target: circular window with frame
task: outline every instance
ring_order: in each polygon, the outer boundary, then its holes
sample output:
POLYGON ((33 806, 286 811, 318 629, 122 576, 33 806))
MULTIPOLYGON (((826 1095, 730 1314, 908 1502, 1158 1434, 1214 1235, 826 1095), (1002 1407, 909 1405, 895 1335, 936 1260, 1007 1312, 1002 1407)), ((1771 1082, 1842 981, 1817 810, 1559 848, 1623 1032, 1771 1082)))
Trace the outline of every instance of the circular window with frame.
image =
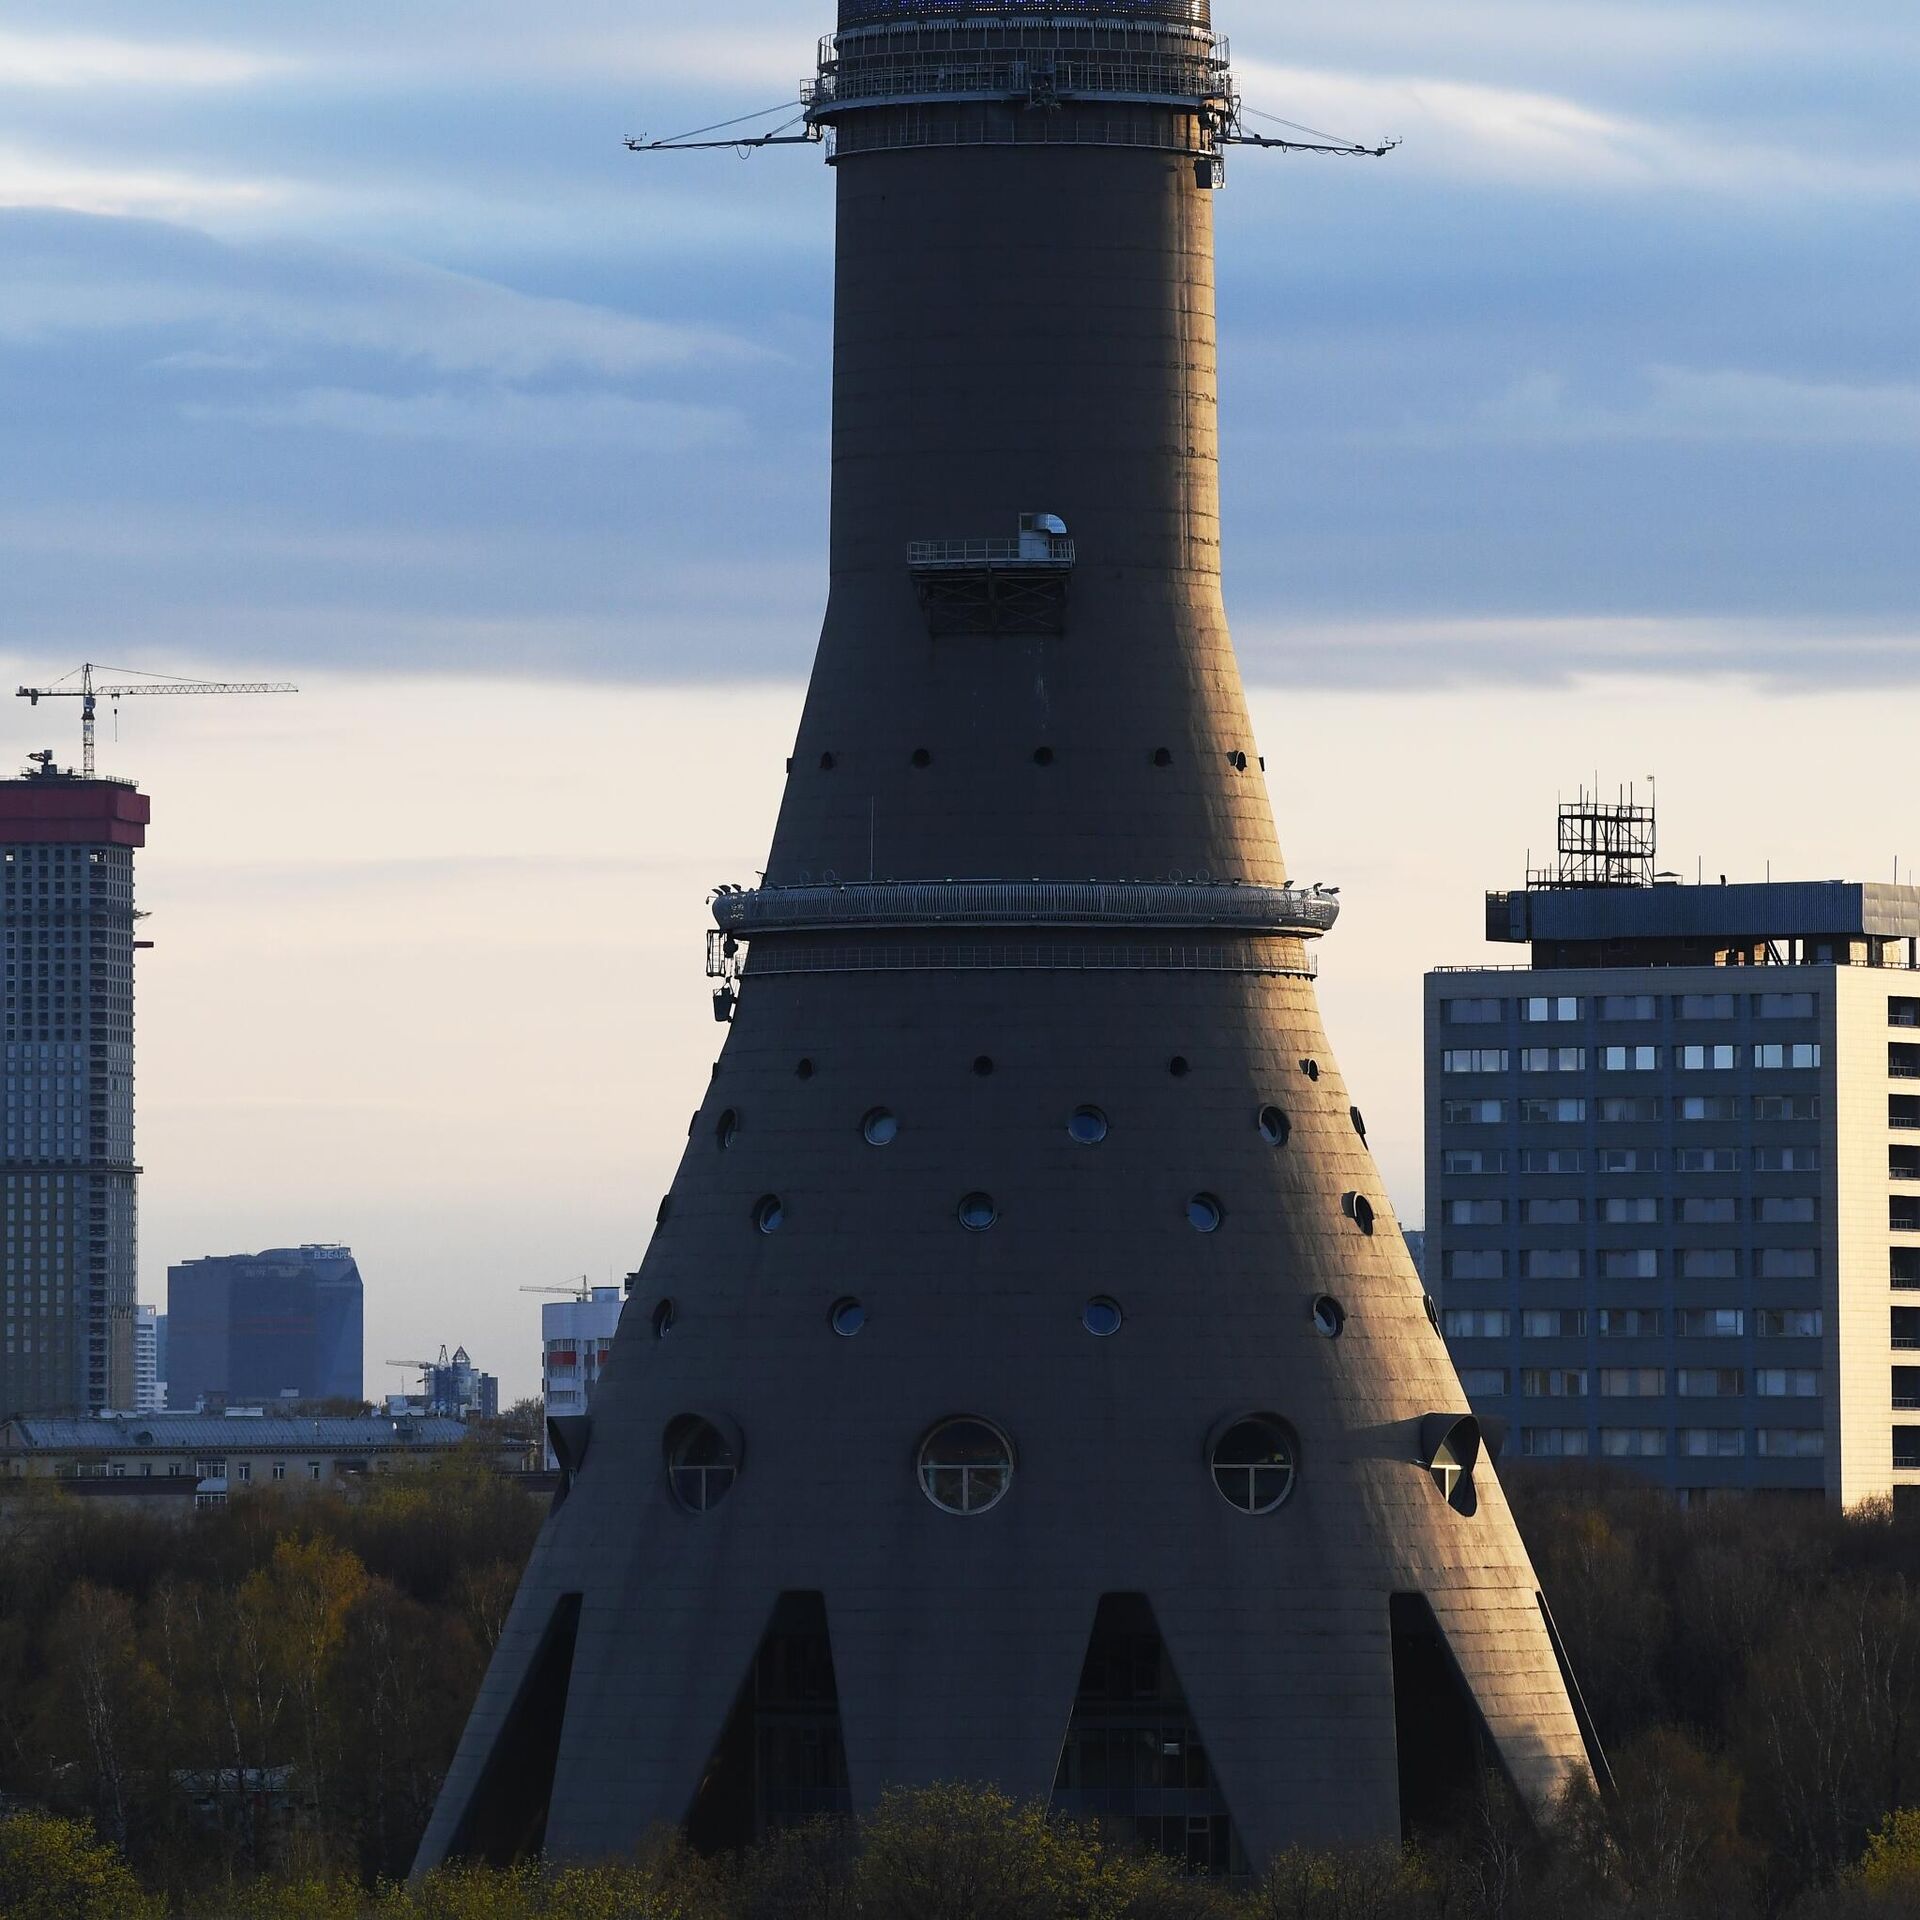
POLYGON ((740 1472, 740 1449, 711 1421, 699 1415, 681 1415, 669 1424, 663 1439, 669 1486, 676 1503, 687 1513, 702 1514, 713 1510, 731 1490, 740 1472))
POLYGON ((918 1479, 927 1498, 944 1512, 969 1517, 987 1512, 1005 1497, 1013 1476, 1014 1458, 1011 1440, 995 1424, 974 1415, 946 1420, 932 1430, 921 1443, 917 1458, 918 1479))
POLYGON ((1212 1443, 1208 1461, 1216 1488, 1226 1503, 1251 1516, 1275 1511, 1290 1497, 1297 1479, 1297 1445, 1290 1427, 1275 1414, 1259 1413, 1242 1416, 1228 1425, 1212 1443))

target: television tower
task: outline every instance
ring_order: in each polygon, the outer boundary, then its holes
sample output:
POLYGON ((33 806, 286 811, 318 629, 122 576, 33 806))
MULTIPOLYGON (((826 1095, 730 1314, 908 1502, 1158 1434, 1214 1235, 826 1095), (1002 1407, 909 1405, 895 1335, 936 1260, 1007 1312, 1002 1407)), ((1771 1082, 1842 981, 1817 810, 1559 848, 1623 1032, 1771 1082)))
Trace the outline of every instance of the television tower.
POLYGON ((663 1821, 717 1846, 811 1814, 869 1807, 892 1784, 991 1780, 1225 1874, 1251 1870, 1285 1845, 1377 1839, 1438 1821, 1492 1769, 1537 1808, 1590 1763, 1549 1617, 1322 1028, 1308 944, 1334 925, 1334 894, 1289 885, 1222 607, 1219 549, 1212 192, 1241 113, 1205 0, 843 0, 795 135, 828 140, 838 198, 830 601, 763 884, 713 900, 726 1041, 588 1414, 552 1422, 564 1476, 419 1857, 622 1854, 663 1821))

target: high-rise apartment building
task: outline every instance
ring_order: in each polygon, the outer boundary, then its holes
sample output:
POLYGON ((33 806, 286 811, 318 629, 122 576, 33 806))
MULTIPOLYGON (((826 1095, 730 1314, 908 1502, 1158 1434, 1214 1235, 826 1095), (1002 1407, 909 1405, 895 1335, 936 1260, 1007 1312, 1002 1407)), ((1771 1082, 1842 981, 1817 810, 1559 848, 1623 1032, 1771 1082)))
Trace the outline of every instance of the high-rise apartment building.
POLYGON ((350 1248, 329 1244, 309 1244, 249 1254, 200 1258, 168 1268, 169 1405, 187 1410, 204 1400, 235 1399, 360 1400, 363 1395, 363 1294, 361 1277, 350 1248))
POLYGON ((5 1214, 0 1286, 0 1414, 89 1414, 133 1406, 138 1168, 133 1163, 133 858, 150 818, 150 801, 127 781, 79 777, 36 755, 37 771, 0 782, 0 941, 4 946, 4 1006, 0 1011, 5 1120, 0 1139, 0 1198, 5 1214))
MULTIPOLYGON (((543 1401, 549 1418, 587 1413, 592 1390, 609 1358, 624 1301, 624 1290, 618 1286, 592 1287, 585 1297, 543 1303, 541 1310, 542 1334, 541 1369, 543 1401)), ((549 1439, 546 1443, 546 1462, 550 1469, 559 1464, 549 1439)))
POLYGON ((134 1382, 132 1410, 138 1412, 155 1412, 165 1407, 164 1392, 159 1367, 159 1316, 156 1306, 136 1305, 134 1323, 134 1382))
POLYGON ((1531 944, 1531 965, 1442 968, 1426 977, 1427 1275, 1474 1408, 1508 1422, 1515 1456, 1614 1461, 1686 1495, 1723 1489, 1800 1489, 1849 1505, 1920 1484, 1920 1166, 1920 1048, 1906 1037, 1920 1019, 1920 889, 1872 883, 1654 884, 1650 809, 1582 805, 1564 810, 1562 867, 1487 901, 1488 939, 1531 944), (1573 841, 1644 839, 1638 852, 1595 862, 1564 850, 1573 841))

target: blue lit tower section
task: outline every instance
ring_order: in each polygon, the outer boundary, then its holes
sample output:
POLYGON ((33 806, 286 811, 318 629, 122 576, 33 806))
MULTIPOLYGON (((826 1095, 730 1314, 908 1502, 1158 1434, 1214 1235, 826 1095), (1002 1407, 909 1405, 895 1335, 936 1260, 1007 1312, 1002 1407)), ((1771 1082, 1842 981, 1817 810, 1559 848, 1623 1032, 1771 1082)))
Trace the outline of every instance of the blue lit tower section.
POLYGON ((1445 1818, 1492 1767, 1542 1805, 1588 1762, 1532 1570, 1392 1213, 1317 1010, 1312 953, 1338 902, 1289 884, 1221 600, 1212 208, 1234 105, 1226 53, 1204 5, 845 3, 807 100, 836 170, 837 232, 829 600, 764 876, 713 900, 724 1044, 589 1407, 552 1423, 565 1491, 536 1548, 420 1857, 621 1854, 663 1822, 716 1849, 808 1815, 869 1807, 892 1785, 992 1780, 1217 1874, 1251 1869, 1286 1845, 1386 1838, 1445 1818))

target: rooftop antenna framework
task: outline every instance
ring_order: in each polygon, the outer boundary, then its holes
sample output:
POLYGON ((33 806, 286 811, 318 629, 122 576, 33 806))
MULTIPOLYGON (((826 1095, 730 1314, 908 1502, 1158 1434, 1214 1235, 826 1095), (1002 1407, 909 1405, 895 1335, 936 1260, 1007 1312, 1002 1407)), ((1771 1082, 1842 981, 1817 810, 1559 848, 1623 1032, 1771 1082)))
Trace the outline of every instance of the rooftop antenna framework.
POLYGON ((1655 804, 1638 802, 1634 786, 1619 789, 1613 802, 1602 801, 1583 786, 1575 801, 1559 804, 1557 828, 1557 865, 1552 869, 1528 869, 1528 886, 1545 890, 1655 885, 1657 865, 1657 821, 1655 804))

